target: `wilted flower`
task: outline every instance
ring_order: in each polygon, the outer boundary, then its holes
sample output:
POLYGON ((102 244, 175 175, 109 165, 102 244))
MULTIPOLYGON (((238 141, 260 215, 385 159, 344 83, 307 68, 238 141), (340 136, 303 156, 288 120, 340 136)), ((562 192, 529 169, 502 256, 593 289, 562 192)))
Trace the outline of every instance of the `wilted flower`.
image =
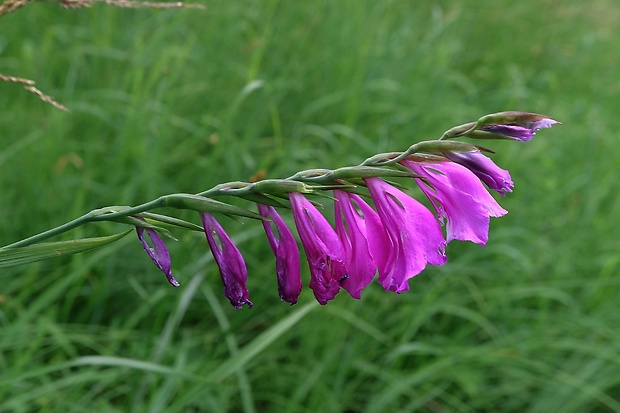
POLYGON ((170 284, 176 287, 180 285, 172 274, 171 267, 171 259, 167 247, 159 235, 154 229, 136 226, 136 232, 146 252, 158 268, 164 273, 170 284), (151 248, 148 244, 144 236, 145 229, 153 247, 151 248))
POLYGON ((468 135, 472 137, 485 137, 478 132, 486 132, 504 138, 518 140, 523 142, 531 140, 531 139, 539 129, 548 128, 560 123, 545 115, 530 113, 529 112, 503 112, 491 115, 487 115, 482 119, 487 119, 483 125, 475 131, 468 135))
POLYGON ((373 228, 373 219, 379 221, 378 215, 357 195, 341 190, 333 190, 336 200, 334 204, 335 210, 336 230, 344 248, 348 273, 348 277, 341 286, 353 297, 357 299, 361 298, 361 290, 371 282, 377 272, 377 267, 371 254, 368 237, 375 235, 367 230, 373 228), (368 207, 361 215, 352 204, 359 205, 363 204, 368 207), (368 209, 372 210, 371 214, 368 209))
POLYGON ((276 259, 276 271, 278 283, 278 288, 280 299, 292 304, 296 303, 301 292, 302 287, 299 251, 296 240, 284 221, 273 206, 258 204, 259 213, 264 217, 272 221, 263 221, 263 225, 265 230, 268 241, 276 259), (278 233, 277 238, 272 227, 271 222, 274 224, 278 233))
POLYGON ((490 217, 499 217, 508 213, 495 200, 472 172, 461 165, 451 162, 415 162, 408 159, 400 162, 415 173, 425 178, 428 184, 421 179, 416 179, 420 187, 434 206, 441 220, 447 219, 447 241, 455 240, 468 240, 481 245, 485 245, 488 239, 490 217))
POLYGON ((445 241, 438 222, 434 215, 424 206, 416 200, 379 178, 364 178, 388 237, 383 246, 384 251, 388 258, 383 265, 379 265, 379 281, 385 289, 399 293, 409 289, 408 280, 418 274, 426 267, 427 263, 433 265, 443 265, 446 261, 444 250, 445 246, 445 241))
POLYGON ((510 176, 509 172, 500 168, 489 158, 484 155, 479 151, 471 151, 469 152, 444 152, 444 156, 452 161, 457 163, 465 167, 471 171, 491 189, 496 191, 503 196, 508 192, 512 192, 513 183, 510 176))
POLYGON ((207 239, 215 260, 219 268, 221 277, 224 285, 224 293, 234 307, 240 310, 245 303, 251 308, 253 305, 248 297, 247 282, 247 269, 243 257, 238 249, 212 214, 204 213, 200 213, 207 239))
POLYGON ((288 194, 291 202, 293 215, 302 245, 305 250, 310 270, 311 278, 309 285, 313 292, 317 301, 323 305, 334 298, 339 291, 343 282, 348 278, 345 262, 345 252, 336 232, 315 206, 300 193, 292 192, 288 194))

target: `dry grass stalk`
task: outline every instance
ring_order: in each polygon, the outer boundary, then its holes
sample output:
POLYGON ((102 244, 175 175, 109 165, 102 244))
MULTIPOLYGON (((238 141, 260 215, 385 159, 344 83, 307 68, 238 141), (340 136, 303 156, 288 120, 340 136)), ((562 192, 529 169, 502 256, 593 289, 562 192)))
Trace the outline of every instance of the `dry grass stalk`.
MULTIPOLYGON (((61 7, 69 9, 90 7, 96 2, 102 3, 116 7, 127 8, 146 8, 169 9, 183 9, 187 8, 196 9, 203 9, 206 7, 201 4, 178 2, 155 2, 124 0, 51 0, 59 3, 61 7)), ((13 12, 29 3, 37 1, 47 1, 45 0, 5 0, 0 6, 0 16, 13 12)))
POLYGON ((17 83, 23 86, 25 90, 35 94, 43 101, 50 104, 59 109, 66 111, 70 110, 69 109, 55 100, 50 96, 45 94, 33 85, 35 85, 35 81, 28 79, 0 74, 0 81, 13 83, 17 83))
POLYGON ((0 5, 0 16, 13 12, 22 7, 28 3, 32 1, 30 0, 6 0, 1 4, 0 5))
POLYGON ((129 8, 147 8, 170 9, 178 8, 181 9, 189 8, 194 9, 204 9, 205 5, 193 3, 173 2, 149 2, 141 1, 119 0, 94 0, 106 4, 118 7, 129 8))
POLYGON ((175 2, 151 2, 127 0, 61 0, 61 7, 66 8, 82 8, 89 7, 98 2, 117 7, 126 8, 149 8, 166 9, 181 8, 204 9, 204 5, 191 3, 175 2))
MULTIPOLYGON (((51 0, 59 3, 62 8, 83 8, 92 6, 96 2, 103 3, 112 6, 126 8, 146 8, 169 9, 177 8, 178 9, 186 8, 197 9, 203 9, 206 7, 201 4, 177 2, 153 2, 126 0, 51 0)), ((43 101, 50 104, 59 109, 67 111, 69 109, 35 87, 35 81, 18 77, 0 74, 0 81, 20 84, 28 91, 37 95, 43 101)), ((0 6, 0 17, 6 14, 13 12, 29 3, 42 0, 5 0, 0 6)))

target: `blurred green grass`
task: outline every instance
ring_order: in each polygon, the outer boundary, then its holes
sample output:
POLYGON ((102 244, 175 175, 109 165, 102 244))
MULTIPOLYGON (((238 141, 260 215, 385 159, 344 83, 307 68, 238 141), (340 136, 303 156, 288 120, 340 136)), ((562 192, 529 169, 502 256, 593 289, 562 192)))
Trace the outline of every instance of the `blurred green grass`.
MULTIPOLYGON (((170 245, 175 272, 183 287, 172 290, 133 238, 93 253, 2 271, 0 279, 0 412, 80 412, 84 411, 215 412, 620 412, 620 337, 617 298, 620 294, 617 184, 620 89, 617 67, 620 9, 614 0, 493 2, 459 1, 352 0, 307 2, 215 0, 203 11, 122 10, 99 5, 87 10, 60 10, 52 4, 32 4, 0 19, 0 72, 36 79, 37 86, 73 110, 63 114, 15 85, 0 84, 0 246, 37 233, 103 205, 137 204, 169 192, 198 192, 223 181, 244 180, 264 171, 268 177, 284 177, 304 168, 352 165, 377 152, 404 149, 417 140, 437 138, 447 128, 496 111, 513 109, 547 113, 564 124, 541 132, 530 144, 492 143, 497 163, 510 170, 517 188, 500 203, 511 213, 492 223, 489 245, 450 244, 448 265, 429 269, 411 281, 411 291, 397 296, 371 285, 357 302, 342 294, 325 308, 314 305, 308 288, 295 308, 278 302, 271 256, 258 224, 222 221, 245 252, 253 310, 234 311, 221 295, 220 281, 203 236, 177 233, 180 242, 170 245)), ((108 225, 77 229, 75 236, 99 235, 116 229, 108 225)))

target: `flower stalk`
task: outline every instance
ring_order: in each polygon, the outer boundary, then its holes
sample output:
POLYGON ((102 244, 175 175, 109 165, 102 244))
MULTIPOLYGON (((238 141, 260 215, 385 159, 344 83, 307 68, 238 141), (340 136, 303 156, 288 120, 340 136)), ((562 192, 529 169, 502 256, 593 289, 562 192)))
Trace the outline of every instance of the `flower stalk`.
POLYGON ((136 206, 111 206, 94 210, 62 225, 0 248, 0 268, 32 261, 23 258, 31 251, 26 247, 37 246, 38 259, 85 251, 118 239, 47 243, 42 242, 84 225, 105 221, 134 226, 147 254, 173 286, 180 285, 172 275, 172 259, 160 234, 172 238, 172 232, 181 230, 204 231, 220 272, 225 294, 235 308, 252 307, 246 284, 248 276, 243 256, 215 217, 221 215, 254 219, 262 222, 267 240, 276 259, 275 270, 280 299, 295 304, 303 287, 299 249, 295 236, 277 210, 290 211, 309 267, 310 276, 309 285, 319 303, 326 304, 343 289, 358 300, 362 291, 375 277, 386 290, 400 293, 409 289, 409 280, 430 265, 442 265, 446 262, 445 245, 453 240, 469 241, 482 245, 487 244, 490 218, 507 214, 488 191, 495 191, 503 196, 512 191, 514 184, 508 171, 502 169, 481 152, 490 151, 463 139, 509 139, 524 142, 530 140, 539 129, 551 127, 560 123, 544 115, 513 111, 492 114, 450 129, 438 139, 415 143, 404 151, 375 154, 358 165, 331 169, 308 169, 283 179, 268 179, 256 182, 227 182, 195 194, 168 194, 136 206), (202 226, 172 216, 153 213, 163 207, 200 213, 202 226), (335 223, 331 224, 310 197, 321 196, 334 201, 335 223), (432 211, 404 191, 409 182, 416 183, 432 204, 432 211), (217 200, 223 196, 240 198, 258 205, 258 212, 217 200), (24 252, 19 259, 11 259, 21 248, 24 252))

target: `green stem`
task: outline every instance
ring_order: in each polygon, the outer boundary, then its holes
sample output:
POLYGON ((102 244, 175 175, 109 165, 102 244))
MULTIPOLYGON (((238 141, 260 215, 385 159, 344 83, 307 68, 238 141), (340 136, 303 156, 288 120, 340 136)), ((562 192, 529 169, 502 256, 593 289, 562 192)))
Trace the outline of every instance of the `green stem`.
POLYGON ((472 122, 457 126, 450 129, 443 134, 438 140, 443 140, 455 138, 462 136, 474 130, 479 126, 480 120, 477 122, 472 122))
POLYGON ((0 248, 5 249, 26 246, 41 242, 50 238, 54 237, 91 222, 105 221, 116 218, 125 217, 131 215, 135 215, 142 212, 162 206, 165 202, 165 197, 161 197, 157 199, 134 207, 107 207, 94 210, 78 218, 59 226, 0 248))
POLYGON ((0 249, 5 249, 25 246, 34 244, 76 228, 88 222, 92 219, 93 214, 96 210, 88 213, 78 218, 57 227, 27 238, 5 246, 0 249))
MULTIPOLYGON (((122 206, 112 206, 96 209, 78 218, 57 227, 5 246, 0 249, 21 247, 41 242, 64 233, 88 223, 95 222, 108 221, 137 214, 158 208, 169 206, 167 201, 175 195, 166 195, 134 207, 122 206)), ((210 189, 197 194, 204 197, 231 196, 241 196, 253 193, 261 193, 267 182, 263 181, 252 183, 235 181, 216 185, 210 189)), ((332 184, 335 179, 340 179, 339 172, 343 174, 350 169, 345 167, 336 170, 322 169, 314 169, 301 171, 288 178, 273 181, 294 182, 318 184, 332 184)), ((384 166, 395 163, 408 155, 409 151, 404 153, 400 152, 380 154, 363 162, 360 166, 384 166), (394 157, 396 158, 385 161, 385 158, 394 157), (371 159, 382 159, 377 161, 371 159)), ((293 187, 290 191, 298 191, 299 189, 293 187)))
MULTIPOLYGON (((355 170, 355 167, 345 167, 333 170, 325 169, 312 169, 299 172, 288 178, 277 180, 268 180, 251 183, 236 181, 220 184, 210 189, 196 194, 203 197, 232 196, 242 197, 249 194, 269 194, 270 183, 279 182, 279 190, 286 192, 303 192, 304 183, 311 184, 313 189, 323 189, 320 185, 333 185, 338 182, 352 178, 351 171, 355 170), (287 189, 285 184, 289 184, 287 189)), ((110 221, 116 219, 134 215, 154 209, 168 206, 175 207, 173 203, 174 194, 162 196, 156 199, 134 207, 122 206, 110 206, 94 210, 78 218, 57 227, 0 248, 2 249, 27 246, 49 239, 91 222, 110 221)), ((386 173, 382 174, 380 168, 397 165, 400 161, 417 152, 424 149, 424 141, 411 146, 404 152, 393 152, 378 154, 365 160, 357 167, 369 167, 363 177, 374 176, 395 176, 393 171, 385 169, 386 173)), ((472 124, 467 124, 453 129, 469 129, 472 124)))

